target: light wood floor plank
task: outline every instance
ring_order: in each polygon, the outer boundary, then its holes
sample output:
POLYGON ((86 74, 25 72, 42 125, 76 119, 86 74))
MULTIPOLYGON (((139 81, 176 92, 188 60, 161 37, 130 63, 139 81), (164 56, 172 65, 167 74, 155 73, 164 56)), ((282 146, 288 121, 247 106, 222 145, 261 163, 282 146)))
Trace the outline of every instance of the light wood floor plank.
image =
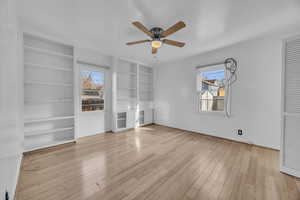
POLYGON ((108 133, 79 139, 76 144, 69 144, 25 154, 22 163, 21 172, 16 195, 16 200, 134 200, 194 200, 198 199, 213 200, 247 200, 251 199, 260 200, 300 200, 300 180, 279 172, 279 152, 277 151, 217 138, 157 125, 153 125, 118 133, 108 133))

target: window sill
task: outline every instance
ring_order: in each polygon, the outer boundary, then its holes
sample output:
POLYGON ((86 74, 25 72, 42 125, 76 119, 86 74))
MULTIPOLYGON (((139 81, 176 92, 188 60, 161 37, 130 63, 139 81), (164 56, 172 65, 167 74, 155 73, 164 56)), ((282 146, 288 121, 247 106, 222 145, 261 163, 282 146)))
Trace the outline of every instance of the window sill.
POLYGON ((107 111, 103 110, 97 110, 93 111, 80 111, 80 114, 84 115, 93 114, 104 113, 107 111))
POLYGON ((197 113, 201 115, 205 115, 220 116, 224 116, 225 118, 225 111, 198 111, 197 113))

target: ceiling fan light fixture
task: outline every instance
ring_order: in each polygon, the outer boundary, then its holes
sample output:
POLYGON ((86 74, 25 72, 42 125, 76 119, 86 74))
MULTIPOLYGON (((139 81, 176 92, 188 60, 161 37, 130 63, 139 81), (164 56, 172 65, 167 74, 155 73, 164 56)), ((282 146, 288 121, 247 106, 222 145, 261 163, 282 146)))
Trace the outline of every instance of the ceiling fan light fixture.
POLYGON ((153 54, 157 54, 159 48, 161 48, 164 44, 173 46, 178 47, 182 47, 186 44, 185 43, 172 40, 164 39, 168 36, 180 30, 186 26, 184 22, 180 21, 175 24, 166 30, 163 29, 159 27, 154 27, 149 30, 141 23, 137 21, 136 21, 132 23, 132 24, 141 31, 148 35, 151 39, 146 40, 142 40, 131 42, 125 43, 128 45, 134 45, 142 43, 151 43, 152 53, 153 54))
POLYGON ((151 42, 151 46, 154 48, 160 48, 162 46, 162 42, 159 40, 154 40, 151 42))

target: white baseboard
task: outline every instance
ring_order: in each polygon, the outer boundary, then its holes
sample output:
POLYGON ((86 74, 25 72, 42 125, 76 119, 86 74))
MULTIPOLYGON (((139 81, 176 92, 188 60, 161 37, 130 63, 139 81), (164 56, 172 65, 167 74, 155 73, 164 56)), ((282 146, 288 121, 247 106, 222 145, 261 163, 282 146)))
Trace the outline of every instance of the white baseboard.
POLYGON ((151 122, 150 123, 146 123, 136 127, 130 127, 119 129, 112 130, 112 132, 116 133, 125 131, 136 128, 147 126, 155 123, 151 122))
POLYGON ((131 128, 126 128, 111 130, 115 133, 126 131, 134 128, 135 127, 129 127, 131 128))
POLYGON ((17 170, 14 184, 13 193, 13 198, 11 199, 15 199, 15 197, 17 186, 19 180, 21 169, 22 162, 23 156, 23 155, 22 153, 19 157, 18 155, 17 166, 17 170))
POLYGON ((220 135, 209 134, 201 132, 196 130, 190 129, 179 127, 169 124, 160 123, 154 122, 154 124, 161 125, 161 126, 165 126, 177 129, 181 129, 181 130, 193 132, 198 133, 204 135, 215 137, 221 138, 234 141, 243 143, 250 144, 258 146, 275 150, 280 150, 280 149, 275 147, 269 146, 264 145, 260 144, 253 143, 253 142, 243 138, 238 139, 238 138, 229 137, 225 137, 220 135))

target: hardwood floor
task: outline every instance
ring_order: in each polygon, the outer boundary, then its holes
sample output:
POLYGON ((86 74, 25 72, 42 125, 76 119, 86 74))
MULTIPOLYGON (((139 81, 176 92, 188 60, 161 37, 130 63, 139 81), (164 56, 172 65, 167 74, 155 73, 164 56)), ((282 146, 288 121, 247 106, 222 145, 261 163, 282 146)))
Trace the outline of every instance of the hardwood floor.
POLYGON ((108 199, 113 200, 192 200, 196 199, 207 200, 215 199, 242 200, 254 199, 261 200, 300 200, 300 180, 290 176, 280 173, 278 168, 279 164, 278 158, 279 152, 272 150, 188 132, 161 126, 154 125, 120 133, 109 133, 80 139, 77 143, 27 154, 24 157, 16 196, 18 200, 104 200, 108 199))

